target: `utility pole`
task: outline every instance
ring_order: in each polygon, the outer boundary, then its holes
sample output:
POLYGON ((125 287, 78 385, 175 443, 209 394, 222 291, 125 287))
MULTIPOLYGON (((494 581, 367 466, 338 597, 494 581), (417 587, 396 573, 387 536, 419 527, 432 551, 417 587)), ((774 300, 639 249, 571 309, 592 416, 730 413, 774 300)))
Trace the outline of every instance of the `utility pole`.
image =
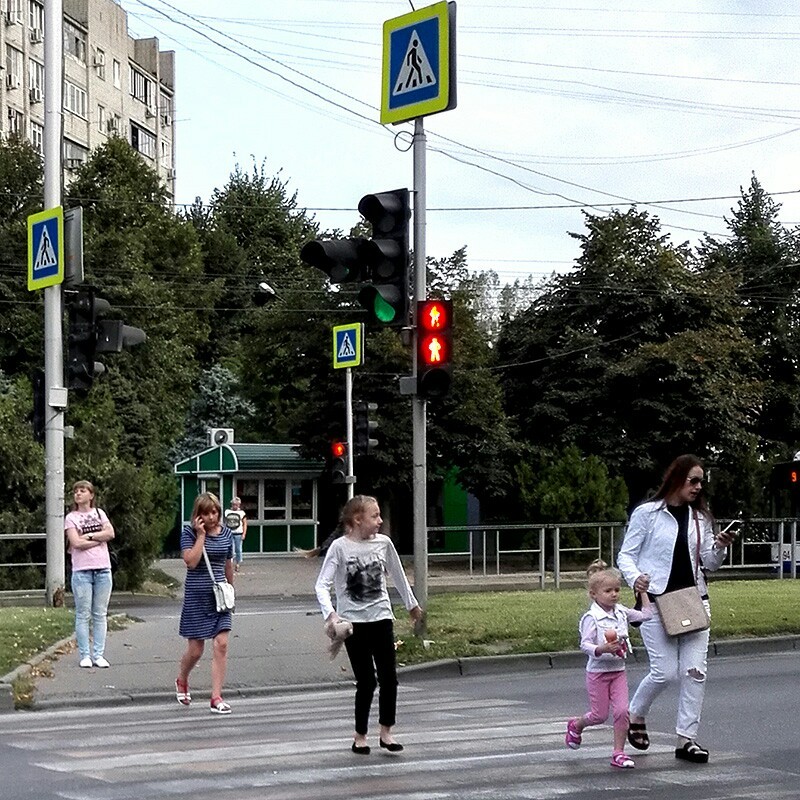
MULTIPOLYGON (((423 611, 427 611, 428 589, 427 493, 426 434, 426 398, 416 393, 412 398, 413 516, 414 542, 414 593, 423 611)), ((420 335, 416 301, 425 299, 427 294, 426 237, 426 140, 422 117, 416 117, 415 122, 413 149, 414 204, 413 212, 414 294, 412 300, 414 337, 413 356, 414 360, 413 375, 417 376, 420 366, 417 362, 417 339, 420 335)))
MULTIPOLYGON (((64 385, 62 315, 62 286, 58 284, 44 288, 45 435, 46 580, 46 602, 48 606, 62 606, 64 601, 65 564, 64 527, 64 413, 67 403, 67 391, 64 385)), ((63 0, 44 0, 44 109, 45 113, 43 142, 44 164, 44 209, 61 206, 62 163, 62 115, 63 29, 63 0)))

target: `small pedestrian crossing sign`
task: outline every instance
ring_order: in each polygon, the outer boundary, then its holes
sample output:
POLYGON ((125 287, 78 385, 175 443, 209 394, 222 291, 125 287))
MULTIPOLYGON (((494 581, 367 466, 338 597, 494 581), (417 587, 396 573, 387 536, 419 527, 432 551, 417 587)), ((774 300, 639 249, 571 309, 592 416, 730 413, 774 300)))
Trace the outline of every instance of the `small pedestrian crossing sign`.
POLYGON ((58 207, 28 216, 28 289, 32 291, 63 283, 64 278, 64 232, 63 209, 58 207))
POLYGON ((364 323, 353 323, 348 325, 334 326, 333 331, 333 365, 334 369, 359 366, 363 363, 364 323))
POLYGON ((383 30, 383 60, 381 124, 396 123, 454 108, 456 104, 455 59, 455 3, 446 0, 385 22, 383 30))

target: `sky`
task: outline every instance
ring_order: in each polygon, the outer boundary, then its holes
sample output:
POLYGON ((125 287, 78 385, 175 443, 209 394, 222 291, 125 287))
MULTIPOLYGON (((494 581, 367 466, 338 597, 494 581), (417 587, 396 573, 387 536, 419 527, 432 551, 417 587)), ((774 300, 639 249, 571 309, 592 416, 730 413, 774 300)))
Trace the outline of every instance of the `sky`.
MULTIPOLYGON (((456 42, 457 108, 423 118, 426 137, 427 255, 443 259, 465 245, 470 269, 496 271, 503 282, 568 270, 581 250, 569 233, 585 233, 583 211, 600 215, 635 204, 658 217, 674 242, 695 244, 707 233, 721 238, 726 232, 725 220, 753 174, 782 207, 780 221, 792 226, 800 221, 800 191, 795 173, 800 125, 799 78, 794 67, 800 30, 800 8, 774 0, 614 0, 482 0, 458 0, 456 42)), ((215 188, 223 187, 237 163, 247 169, 263 162, 269 175, 277 175, 323 228, 349 230, 359 219, 356 208, 363 194, 413 185, 412 124, 380 125, 383 22, 411 12, 411 0, 122 0, 132 37, 158 37, 161 49, 176 51, 176 202, 209 201, 215 188)), ((417 11, 430 3, 412 2, 417 11)))

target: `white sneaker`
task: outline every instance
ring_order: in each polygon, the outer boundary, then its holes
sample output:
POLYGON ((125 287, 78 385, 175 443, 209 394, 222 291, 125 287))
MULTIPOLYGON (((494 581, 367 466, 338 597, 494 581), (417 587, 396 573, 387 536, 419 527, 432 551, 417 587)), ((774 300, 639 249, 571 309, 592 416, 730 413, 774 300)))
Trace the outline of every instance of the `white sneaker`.
POLYGON ((106 668, 110 667, 110 664, 102 655, 94 660, 94 666, 101 668, 106 668))
POLYGON ((87 657, 80 659, 79 666, 82 668, 90 668, 93 666, 91 658, 87 657))

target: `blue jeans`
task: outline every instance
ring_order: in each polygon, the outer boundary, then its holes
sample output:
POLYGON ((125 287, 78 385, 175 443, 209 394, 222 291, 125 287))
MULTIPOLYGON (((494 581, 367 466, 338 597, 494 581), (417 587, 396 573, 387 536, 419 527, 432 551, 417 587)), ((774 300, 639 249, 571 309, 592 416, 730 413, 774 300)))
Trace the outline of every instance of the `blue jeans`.
POLYGON ((72 571, 71 583, 75 607, 75 632, 80 658, 90 657, 94 660, 104 655, 107 627, 107 613, 112 587, 112 577, 110 568, 72 571), (89 635, 90 619, 92 624, 92 649, 90 654, 90 639, 89 635))
POLYGON ((243 538, 241 534, 233 534, 232 538, 234 547, 234 561, 237 565, 242 563, 243 557, 242 548, 243 538))

